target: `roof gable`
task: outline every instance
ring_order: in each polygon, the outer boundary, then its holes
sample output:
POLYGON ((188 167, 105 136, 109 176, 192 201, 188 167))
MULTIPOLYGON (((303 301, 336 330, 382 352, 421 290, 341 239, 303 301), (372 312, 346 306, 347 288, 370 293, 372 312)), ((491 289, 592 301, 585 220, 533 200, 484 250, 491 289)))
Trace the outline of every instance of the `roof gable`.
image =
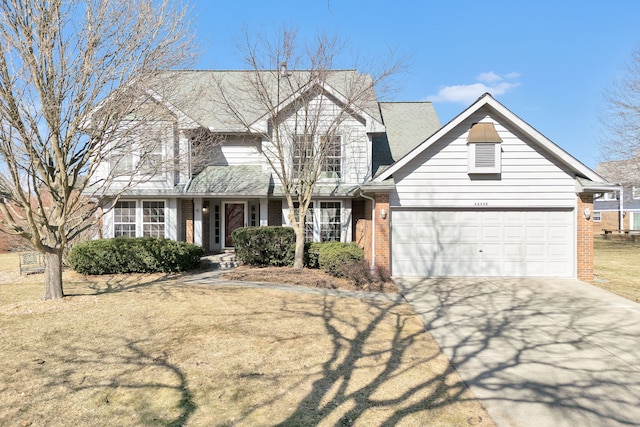
POLYGON ((487 107, 492 111, 503 118, 556 160, 577 175, 595 182, 607 182, 602 177, 555 144, 492 97, 489 93, 485 93, 473 104, 441 128, 402 158, 376 176, 373 181, 380 182, 389 178, 430 147, 439 141, 472 115, 482 108, 487 107))
MULTIPOLYGON (((169 105, 181 105, 180 111, 200 126, 214 131, 225 132, 246 132, 246 124, 255 124, 268 115, 265 106, 258 102, 255 92, 257 85, 264 91, 262 95, 274 100, 282 99, 279 108, 283 108, 287 103, 307 89, 312 79, 309 71, 299 70, 289 70, 287 77, 282 77, 279 70, 178 70, 168 72, 173 90, 165 92, 162 87, 153 88, 154 92, 169 105), (231 112, 224 104, 228 101, 232 103, 235 111, 231 112)), ((348 96, 349 91, 371 86, 371 96, 357 101, 358 111, 375 127, 381 126, 381 120, 370 76, 360 73, 356 70, 329 70, 323 78, 321 83, 326 90, 338 99, 343 99, 348 96)), ((163 75, 160 83, 168 76, 163 75)))

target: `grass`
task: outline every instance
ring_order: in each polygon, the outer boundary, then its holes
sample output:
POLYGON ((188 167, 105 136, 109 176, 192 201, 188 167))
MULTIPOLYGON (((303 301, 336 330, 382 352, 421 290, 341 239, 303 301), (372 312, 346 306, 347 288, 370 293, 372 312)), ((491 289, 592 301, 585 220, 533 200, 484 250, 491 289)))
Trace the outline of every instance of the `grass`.
POLYGON ((597 286, 636 302, 640 302, 640 252, 640 242, 617 240, 605 240, 596 238, 594 242, 595 247, 594 264, 594 271, 596 279, 593 283, 597 286))
POLYGON ((418 317, 407 304, 293 293, 264 289, 227 288, 181 283, 180 276, 140 275, 88 278, 66 272, 66 299, 40 302, 42 274, 20 278, 10 255, 0 255, 0 359, 0 425, 17 426, 119 425, 124 426, 327 425, 370 425, 490 426, 494 424, 424 328, 418 317))

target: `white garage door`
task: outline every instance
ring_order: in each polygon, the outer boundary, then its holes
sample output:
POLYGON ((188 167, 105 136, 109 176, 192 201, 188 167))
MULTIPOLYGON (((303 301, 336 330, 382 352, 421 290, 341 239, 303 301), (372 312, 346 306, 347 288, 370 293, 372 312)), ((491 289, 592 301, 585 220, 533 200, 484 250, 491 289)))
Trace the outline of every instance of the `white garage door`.
POLYGON ((437 277, 460 276, 574 277, 574 214, 572 210, 543 211, 539 210, 521 211, 419 211, 393 210, 392 215, 392 275, 397 276, 433 276, 437 277))

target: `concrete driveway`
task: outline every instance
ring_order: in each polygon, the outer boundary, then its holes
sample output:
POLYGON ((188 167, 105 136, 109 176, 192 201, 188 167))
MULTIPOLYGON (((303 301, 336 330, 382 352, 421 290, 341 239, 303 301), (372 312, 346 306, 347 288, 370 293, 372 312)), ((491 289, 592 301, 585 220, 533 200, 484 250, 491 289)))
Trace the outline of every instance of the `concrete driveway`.
POLYGON ((492 278, 426 279, 406 279, 395 279, 408 300, 422 317, 427 330, 432 334, 474 393, 483 403, 498 426, 617 426, 640 425, 640 305, 580 281, 567 279, 496 279, 492 278))

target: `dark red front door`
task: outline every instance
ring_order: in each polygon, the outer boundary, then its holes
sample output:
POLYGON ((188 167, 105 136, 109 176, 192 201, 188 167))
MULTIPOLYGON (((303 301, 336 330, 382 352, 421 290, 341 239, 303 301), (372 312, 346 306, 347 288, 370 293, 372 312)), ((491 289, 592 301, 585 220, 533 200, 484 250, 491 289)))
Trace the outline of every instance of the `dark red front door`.
POLYGON ((236 229, 244 226, 244 204, 240 203, 230 203, 225 205, 225 247, 232 247, 233 244, 231 236, 232 232, 236 229))

